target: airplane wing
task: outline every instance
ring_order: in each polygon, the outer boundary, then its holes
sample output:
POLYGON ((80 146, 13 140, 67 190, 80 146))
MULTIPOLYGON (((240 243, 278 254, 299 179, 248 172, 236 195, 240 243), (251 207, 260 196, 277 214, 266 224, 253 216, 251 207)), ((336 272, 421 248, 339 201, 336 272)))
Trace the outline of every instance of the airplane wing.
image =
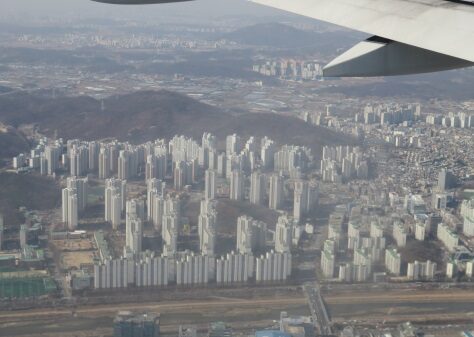
MULTIPOLYGON (((386 76, 430 72, 474 66, 474 0, 249 0, 256 3, 324 21, 374 35, 350 49, 329 63, 323 70, 325 76, 349 77, 362 76, 386 76)), ((120 4, 145 4, 188 1, 186 0, 95 0, 93 1, 120 4)))
POLYGON ((396 75, 427 72, 451 69, 474 65, 474 1, 452 0, 250 0, 253 2, 331 23, 374 35, 373 37, 357 45, 333 61, 325 67, 325 76, 367 76, 396 75))

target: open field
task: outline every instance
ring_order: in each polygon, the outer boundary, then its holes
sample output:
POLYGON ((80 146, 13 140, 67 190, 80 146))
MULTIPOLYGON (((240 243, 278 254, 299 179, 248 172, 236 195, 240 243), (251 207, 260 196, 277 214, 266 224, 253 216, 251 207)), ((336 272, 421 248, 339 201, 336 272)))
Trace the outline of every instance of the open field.
POLYGON ((56 290, 56 286, 53 280, 47 277, 43 278, 39 277, 32 278, 10 278, 0 279, 0 298, 18 298, 35 297, 47 294, 56 290))

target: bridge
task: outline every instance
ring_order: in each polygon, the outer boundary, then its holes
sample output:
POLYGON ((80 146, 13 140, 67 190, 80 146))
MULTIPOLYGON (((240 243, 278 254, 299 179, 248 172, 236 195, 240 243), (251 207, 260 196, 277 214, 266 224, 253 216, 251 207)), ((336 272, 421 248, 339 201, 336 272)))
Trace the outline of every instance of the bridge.
POLYGON ((308 283, 304 285, 304 290, 308 303, 311 312, 313 323, 319 335, 326 336, 332 335, 333 333, 331 322, 328 314, 327 309, 322 297, 319 284, 315 283, 308 283))

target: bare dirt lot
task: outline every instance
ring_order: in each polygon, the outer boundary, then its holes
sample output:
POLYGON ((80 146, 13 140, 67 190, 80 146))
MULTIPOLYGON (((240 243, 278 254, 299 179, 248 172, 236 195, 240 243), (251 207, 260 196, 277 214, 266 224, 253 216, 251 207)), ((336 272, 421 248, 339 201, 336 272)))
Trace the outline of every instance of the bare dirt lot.
POLYGON ((95 255, 96 255, 94 251, 80 251, 78 252, 67 252, 61 253, 61 265, 63 269, 80 269, 81 265, 88 264, 92 264, 94 260, 95 255))
POLYGON ((79 269, 82 264, 92 264, 94 259, 97 255, 95 244, 93 242, 92 238, 88 237, 89 238, 83 238, 64 240, 56 240, 52 241, 51 245, 53 249, 59 258, 61 269, 66 270, 75 269, 79 269))

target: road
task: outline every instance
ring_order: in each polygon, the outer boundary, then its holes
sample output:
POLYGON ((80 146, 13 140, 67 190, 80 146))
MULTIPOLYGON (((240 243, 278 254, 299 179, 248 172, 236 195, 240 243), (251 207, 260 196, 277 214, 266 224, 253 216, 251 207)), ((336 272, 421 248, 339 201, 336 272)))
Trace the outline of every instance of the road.
MULTIPOLYGON (((309 292, 305 297, 303 292, 285 292, 281 290, 253 296, 240 297, 226 296, 224 292, 208 294, 205 298, 191 300, 186 298, 161 300, 146 302, 138 300, 128 303, 102 304, 97 305, 87 304, 75 306, 14 311, 0 311, 0 336, 18 336, 22 335, 55 337, 94 336, 110 334, 111 324, 117 312, 121 310, 160 312, 162 316, 162 324, 170 331, 176 331, 178 324, 204 325, 217 317, 237 327, 243 331, 253 327, 261 329, 268 328, 281 311, 296 312, 303 315, 309 315, 308 304, 312 307, 311 314, 323 333, 332 327, 328 317, 324 315, 322 304, 318 304, 317 292, 313 292, 313 304, 307 301, 309 292), (62 331, 70 334, 58 333, 62 331)), ((342 290, 323 291, 324 299, 334 324, 346 324, 351 321, 353 325, 376 326, 385 321, 387 326, 392 326, 408 320, 421 325, 471 324, 474 307, 474 291, 459 289, 438 289, 429 291, 423 290, 398 289, 373 291, 361 290, 342 290)), ((110 295, 119 299, 121 292, 110 295)))
POLYGON ((318 284, 314 283, 309 283, 304 285, 304 289, 314 323, 319 335, 332 335, 332 329, 331 322, 329 318, 327 310, 323 301, 320 289, 318 284))
POLYGON ((269 306, 279 306, 283 308, 288 305, 303 305, 307 302, 304 297, 293 297, 285 297, 262 299, 246 299, 224 298, 216 298, 203 301, 186 301, 172 302, 150 303, 134 303, 93 306, 80 306, 75 308, 41 309, 22 311, 6 311, 0 312, 0 320, 3 321, 8 319, 21 318, 29 318, 27 317, 37 318, 43 316, 70 316, 73 310, 76 315, 85 314, 89 315, 94 314, 100 314, 115 313, 119 310, 130 310, 159 312, 163 313, 172 311, 174 312, 178 311, 187 312, 197 310, 215 308, 242 307, 248 307, 253 308, 269 306))
POLYGON ((329 305, 334 304, 343 304, 388 303, 426 303, 435 302, 440 303, 444 302, 461 303, 474 303, 474 291, 450 290, 420 291, 416 290, 395 290, 397 291, 375 292, 363 292, 353 293, 347 292, 331 293, 323 296, 329 305))
MULTIPOLYGON (((307 299, 302 295, 291 294, 272 297, 252 298, 238 298, 214 297, 201 300, 186 300, 143 303, 143 302, 117 304, 89 305, 81 305, 74 308, 40 309, 35 309, 20 311, 0 311, 0 320, 5 321, 11 318, 51 316, 70 316, 73 309, 76 314, 96 314, 113 313, 119 310, 155 311, 164 313, 169 311, 176 312, 180 311, 185 312, 196 310, 215 308, 215 309, 226 308, 230 305, 234 307, 243 307, 254 308, 270 306, 284 308, 289 305, 307 305, 307 299)), ((344 291, 331 292, 323 295, 325 302, 329 305, 362 304, 387 304, 397 303, 404 304, 429 303, 433 302, 454 304, 459 303, 474 303, 474 291, 449 289, 445 290, 422 291, 414 290, 400 290, 369 292, 363 291, 356 292, 344 291)), ((321 306, 315 309, 320 310, 321 306)))

